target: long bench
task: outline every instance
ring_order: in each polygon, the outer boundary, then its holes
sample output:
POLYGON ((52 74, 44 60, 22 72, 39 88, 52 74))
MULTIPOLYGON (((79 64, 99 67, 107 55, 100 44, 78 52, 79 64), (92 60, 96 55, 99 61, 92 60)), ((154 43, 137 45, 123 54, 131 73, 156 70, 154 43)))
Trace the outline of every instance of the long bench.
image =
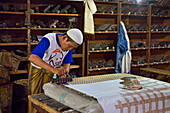
POLYGON ((155 73, 159 74, 166 75, 170 76, 170 71, 160 69, 152 68, 141 68, 139 69, 147 72, 155 73))

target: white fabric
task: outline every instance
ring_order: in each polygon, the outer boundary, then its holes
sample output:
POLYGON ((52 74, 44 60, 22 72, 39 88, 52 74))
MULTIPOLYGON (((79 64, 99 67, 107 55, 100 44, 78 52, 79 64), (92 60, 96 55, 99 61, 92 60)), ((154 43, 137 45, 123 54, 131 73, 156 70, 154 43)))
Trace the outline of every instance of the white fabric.
MULTIPOLYGON (((139 79, 139 81, 143 87, 143 89, 139 90, 128 90, 122 89, 123 85, 118 83, 121 81, 120 79, 94 83, 88 84, 79 84, 71 85, 73 84, 65 85, 66 86, 75 90, 81 92, 85 94, 93 97, 97 99, 99 103, 102 107, 104 111, 104 113, 121 113, 121 109, 123 109, 123 112, 126 113, 131 112, 129 113, 135 113, 135 108, 136 110, 138 106, 138 113, 144 113, 144 112, 149 110, 150 103, 149 102, 155 101, 153 100, 160 98, 159 100, 160 102, 158 103, 164 102, 165 104, 165 108, 167 109, 169 108, 170 110, 170 99, 166 100, 161 99, 163 95, 166 97, 170 96, 170 88, 170 84, 168 83, 162 82, 160 81, 147 78, 142 78, 144 79, 139 79), (130 111, 125 107, 121 107, 121 105, 117 102, 119 101, 123 104, 129 104, 131 107, 130 111), (143 102, 146 101, 146 103, 144 106, 139 103, 143 102), (152 100, 150 100, 148 101, 149 98, 147 94, 149 93, 150 96, 152 100), (134 98, 136 98, 138 102, 135 102, 134 98), (155 94, 159 96, 155 98, 155 94), (116 106, 120 106, 120 108, 116 108, 116 106), (133 105, 137 104, 137 106, 133 106, 133 105), (145 109, 142 108, 145 106, 145 109), (128 100, 128 101, 126 100, 127 98, 128 100), (168 88, 169 88, 169 89, 165 89, 168 88), (143 97, 143 101, 142 99, 143 97)), ((161 104, 159 104, 160 108, 160 110, 163 109, 163 105, 161 104)), ((152 106, 152 109, 155 110, 156 108, 156 106, 152 106)), ((156 100, 155 104, 157 102, 156 100)))
POLYGON ((67 31, 67 35, 71 38, 73 39, 71 40, 73 40, 80 45, 82 44, 83 40, 83 35, 81 31, 78 29, 75 28, 71 29, 67 31))
POLYGON ((116 80, 111 80, 102 82, 98 82, 89 84, 80 84, 74 85, 70 84, 68 85, 64 85, 68 87, 76 90, 86 94, 90 96, 93 96, 95 98, 102 98, 104 96, 109 96, 113 94, 117 94, 116 93, 120 92, 120 90, 124 90, 118 87, 120 86, 119 83, 121 80, 119 79, 116 80))
POLYGON ((129 73, 131 70, 131 63, 132 57, 130 49, 130 43, 129 39, 125 26, 123 22, 122 21, 120 22, 123 28, 125 35, 126 41, 127 39, 128 50, 124 56, 123 55, 122 62, 121 73, 129 73))
MULTIPOLYGON (((57 67, 59 67, 62 63, 64 59, 64 58, 69 51, 63 51, 59 45, 58 44, 56 40, 56 33, 49 33, 44 36, 45 37, 50 41, 50 45, 49 47, 46 51, 44 55, 43 60, 50 65, 56 68, 57 67)), ((34 65, 36 64, 31 63, 34 67, 41 68, 41 67, 34 65)))
POLYGON ((97 10, 96 6, 93 0, 86 0, 85 3, 85 7, 84 22, 84 31, 85 33, 94 34, 94 26, 93 15, 97 10))

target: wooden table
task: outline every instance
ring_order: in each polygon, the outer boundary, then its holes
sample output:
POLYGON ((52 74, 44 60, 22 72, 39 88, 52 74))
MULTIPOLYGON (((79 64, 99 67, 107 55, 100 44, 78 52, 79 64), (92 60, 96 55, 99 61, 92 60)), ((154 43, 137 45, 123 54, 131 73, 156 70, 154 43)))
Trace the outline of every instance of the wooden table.
POLYGON ((28 113, 37 113, 38 110, 38 113, 64 113, 62 112, 67 111, 67 113, 78 113, 78 112, 72 109, 67 106, 66 106, 51 98, 43 94, 38 94, 34 95, 30 95, 28 96, 29 106, 28 113))
POLYGON ((168 83, 149 78, 130 74, 121 73, 117 73, 115 74, 109 74, 101 75, 89 76, 85 77, 73 78, 73 80, 74 81, 70 82, 70 85, 54 84, 48 83, 46 85, 45 83, 43 87, 45 94, 52 98, 69 106, 72 108, 77 110, 83 113, 95 112, 96 113, 105 113, 103 112, 112 113, 138 113, 146 113, 144 112, 151 113, 162 113, 169 112, 170 108, 168 101, 170 96, 170 84, 168 83), (120 79, 124 77, 136 77, 142 86, 142 89, 138 90, 130 90, 124 89, 123 85, 119 83, 123 81, 120 79), (90 100, 94 98, 97 100, 90 100))

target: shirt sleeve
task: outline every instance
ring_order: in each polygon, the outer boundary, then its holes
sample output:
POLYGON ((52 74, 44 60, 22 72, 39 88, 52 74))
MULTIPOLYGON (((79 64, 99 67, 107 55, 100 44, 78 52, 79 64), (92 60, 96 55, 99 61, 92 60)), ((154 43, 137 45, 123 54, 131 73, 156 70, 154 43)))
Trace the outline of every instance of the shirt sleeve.
POLYGON ((47 50, 50 45, 50 41, 45 37, 43 37, 34 50, 33 50, 31 54, 34 54, 38 56, 42 59, 46 50, 47 50))
POLYGON ((73 50, 70 50, 65 57, 63 61, 64 64, 71 63, 73 62, 72 53, 73 50))

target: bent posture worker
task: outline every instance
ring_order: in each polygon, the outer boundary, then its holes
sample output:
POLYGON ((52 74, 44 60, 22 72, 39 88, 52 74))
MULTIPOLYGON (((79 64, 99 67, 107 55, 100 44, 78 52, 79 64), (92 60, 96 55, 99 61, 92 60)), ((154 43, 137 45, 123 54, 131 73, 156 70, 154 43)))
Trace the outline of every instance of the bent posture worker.
POLYGON ((83 40, 83 36, 82 32, 78 29, 74 28, 67 31, 65 34, 61 33, 49 33, 44 36, 37 46, 32 52, 28 60, 31 62, 29 73, 28 82, 28 88, 29 94, 36 94, 41 93, 43 92, 42 85, 50 81, 53 75, 56 74, 62 77, 65 77, 66 73, 69 73, 70 67, 70 63, 73 62, 72 54, 72 50, 82 44, 83 40))

